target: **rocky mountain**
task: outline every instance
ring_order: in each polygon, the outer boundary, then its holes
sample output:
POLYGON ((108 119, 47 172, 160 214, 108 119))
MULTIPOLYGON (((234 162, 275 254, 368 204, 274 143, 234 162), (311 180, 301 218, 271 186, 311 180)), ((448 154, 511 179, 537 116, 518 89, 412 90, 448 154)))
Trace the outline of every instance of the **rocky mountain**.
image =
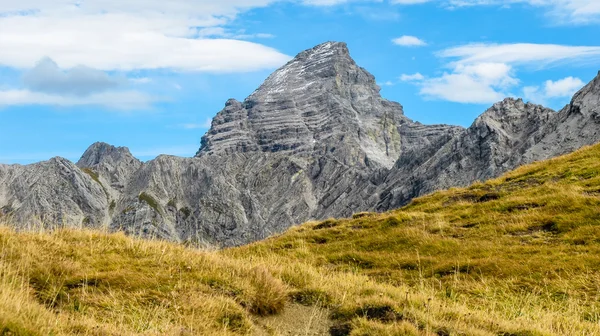
POLYGON ((444 125, 423 125, 406 117, 400 104, 383 99, 373 76, 355 63, 344 43, 328 42, 303 52, 267 78, 263 85, 242 102, 230 99, 213 120, 210 130, 202 137, 200 149, 194 158, 183 158, 164 155, 145 163, 137 161, 126 148, 97 143, 89 148, 76 165, 59 158, 28 166, 0 165, 0 208, 24 228, 32 219, 70 226, 107 227, 129 233, 197 244, 237 245, 260 239, 311 219, 346 216, 358 211, 390 209, 399 206, 424 193, 451 186, 459 186, 496 176, 521 164, 558 155, 600 140, 600 76, 576 94, 571 103, 558 113, 544 107, 510 99, 497 103, 482 115, 468 128, 444 125))
POLYGON ((574 95, 570 103, 559 112, 537 105, 525 103, 520 99, 508 98, 494 105, 475 120, 473 124, 436 150, 433 155, 422 155, 418 153, 402 153, 394 168, 387 177, 376 210, 386 210, 403 205, 415 197, 429 192, 454 186, 465 186, 475 181, 489 179, 521 165, 558 156, 575 150, 585 145, 590 145, 600 141, 600 71, 596 78, 574 95))

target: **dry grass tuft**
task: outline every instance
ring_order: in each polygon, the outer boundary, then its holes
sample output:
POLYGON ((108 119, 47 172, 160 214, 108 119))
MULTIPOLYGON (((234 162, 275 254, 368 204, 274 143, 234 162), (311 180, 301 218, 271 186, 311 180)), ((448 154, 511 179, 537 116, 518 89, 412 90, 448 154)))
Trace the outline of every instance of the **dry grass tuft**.
POLYGON ((286 305, 288 294, 285 286, 282 281, 273 277, 266 267, 259 266, 252 269, 251 276, 256 293, 252 297, 252 301, 250 307, 250 311, 254 314, 265 316, 276 314, 282 311, 286 305))

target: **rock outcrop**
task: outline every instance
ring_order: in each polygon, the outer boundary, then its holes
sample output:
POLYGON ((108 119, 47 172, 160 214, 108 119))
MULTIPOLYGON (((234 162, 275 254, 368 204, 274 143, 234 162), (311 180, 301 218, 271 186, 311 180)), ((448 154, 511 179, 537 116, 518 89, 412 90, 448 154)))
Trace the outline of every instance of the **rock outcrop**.
POLYGON ((142 166, 142 162, 135 158, 126 147, 115 147, 106 143, 98 142, 90 146, 84 153, 76 165, 100 181, 107 191, 110 191, 110 198, 114 200, 119 198, 130 180, 131 175, 137 171, 142 166))
POLYGON ((21 229, 38 228, 44 224, 50 227, 64 226, 77 227, 97 227, 107 224, 107 210, 109 205, 106 190, 90 176, 68 160, 57 157, 47 161, 25 166, 13 165, 0 165, 0 213, 13 216, 13 222, 21 229))
POLYGON ((242 102, 230 99, 213 120, 210 130, 202 137, 200 149, 192 159, 164 155, 145 163, 137 161, 126 148, 97 143, 89 148, 76 165, 59 158, 28 166, 0 165, 0 214, 12 216, 23 229, 34 219, 71 226, 108 227, 128 233, 202 245, 237 245, 264 238, 307 220, 346 216, 358 211, 391 209, 403 205, 415 197, 437 189, 463 185, 497 176, 522 164, 559 155, 600 140, 600 76, 575 95, 571 103, 559 112, 510 98, 496 104, 483 114, 468 128, 444 125, 423 125, 406 117, 400 104, 383 99, 373 76, 353 61, 344 43, 328 42, 303 52, 270 76, 258 89, 242 102))

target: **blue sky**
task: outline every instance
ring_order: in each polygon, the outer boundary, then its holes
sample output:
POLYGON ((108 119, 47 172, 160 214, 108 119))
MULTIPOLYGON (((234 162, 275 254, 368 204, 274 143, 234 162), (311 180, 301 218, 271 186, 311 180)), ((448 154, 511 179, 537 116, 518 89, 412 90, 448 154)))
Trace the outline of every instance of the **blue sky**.
POLYGON ((60 156, 76 161, 91 142, 102 141, 129 148, 138 157, 146 161, 161 153, 185 156, 193 156, 213 116, 221 109, 228 98, 244 99, 274 70, 302 50, 329 40, 347 42, 354 60, 377 77, 384 97, 404 104, 406 116, 424 123, 446 123, 467 126, 492 104, 506 96, 520 97, 558 109, 568 103, 571 95, 595 76, 600 68, 600 0, 355 0, 222 0, 218 2, 203 0, 79 0, 0 0, 0 163, 28 163, 60 156))

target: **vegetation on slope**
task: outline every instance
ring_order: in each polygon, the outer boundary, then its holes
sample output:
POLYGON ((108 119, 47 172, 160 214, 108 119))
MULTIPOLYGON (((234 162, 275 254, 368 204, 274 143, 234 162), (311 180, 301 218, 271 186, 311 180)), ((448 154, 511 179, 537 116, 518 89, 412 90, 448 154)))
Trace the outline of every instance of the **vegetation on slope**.
MULTIPOLYGON (((600 144, 563 157, 522 167, 500 178, 466 188, 457 188, 432 194, 415 200, 404 208, 384 214, 357 213, 352 219, 331 220, 299 226, 280 236, 239 249, 227 251, 232 256, 255 255, 274 253, 283 258, 306 263, 338 272, 351 272, 366 275, 379 282, 396 286, 407 286, 413 290, 429 289, 435 292, 435 297, 443 302, 457 302, 478 311, 478 318, 497 314, 502 321, 525 321, 526 328, 518 327, 507 334, 600 334, 600 144)), ((502 334, 502 328, 488 328, 491 333, 502 334)))
POLYGON ((304 335, 327 329, 333 335, 600 335, 600 146, 593 146, 564 157, 524 167, 495 180, 462 189, 452 189, 419 198, 403 209, 383 214, 360 213, 353 218, 307 223, 276 237, 244 247, 215 252, 195 250, 164 242, 139 240, 122 235, 87 231, 61 230, 50 233, 17 233, 9 229, 0 229, 0 334, 31 335, 234 335, 239 334, 304 335), (296 324, 287 323, 289 311, 294 311, 296 324), (318 318, 316 311, 325 312, 325 318, 318 318))

